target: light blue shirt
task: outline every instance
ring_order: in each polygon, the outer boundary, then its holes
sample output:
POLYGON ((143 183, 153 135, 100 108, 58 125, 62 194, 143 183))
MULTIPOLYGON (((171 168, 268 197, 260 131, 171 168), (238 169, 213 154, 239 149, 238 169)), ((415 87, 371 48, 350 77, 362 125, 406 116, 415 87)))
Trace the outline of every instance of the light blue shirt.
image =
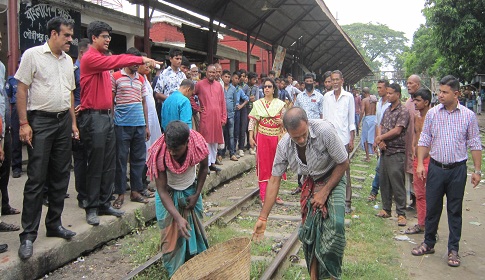
POLYGON ((311 93, 310 97, 306 91, 300 94, 298 94, 294 106, 299 107, 300 107, 306 111, 308 119, 321 119, 321 117, 323 113, 323 95, 313 90, 312 95, 311 93))
POLYGON ((235 112, 235 108, 237 100, 237 92, 235 87, 231 84, 230 83, 227 91, 224 86, 224 92, 226 104, 227 115, 227 119, 234 118, 235 112))
POLYGON ((189 99, 180 92, 181 91, 176 90, 163 102, 162 111, 162 127, 164 131, 168 123, 175 120, 179 120, 185 123, 192 129, 192 108, 189 99))

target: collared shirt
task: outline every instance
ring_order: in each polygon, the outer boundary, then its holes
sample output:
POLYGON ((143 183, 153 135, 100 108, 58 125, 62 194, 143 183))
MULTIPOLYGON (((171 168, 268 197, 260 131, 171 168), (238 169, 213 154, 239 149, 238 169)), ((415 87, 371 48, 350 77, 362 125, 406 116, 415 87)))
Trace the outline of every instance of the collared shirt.
POLYGON ((384 140, 386 146, 385 155, 391 155, 397 153, 404 153, 406 146, 405 137, 406 133, 406 129, 408 126, 410 117, 407 108, 400 103, 393 110, 391 106, 384 112, 381 123, 381 135, 386 133, 394 128, 399 126, 403 128, 400 134, 396 137, 392 139, 384 140))
POLYGON ((235 108, 238 96, 236 89, 232 84, 229 84, 227 91, 225 87, 223 87, 226 105, 227 114, 227 118, 234 118, 235 112, 235 108))
POLYGON ((115 125, 120 126, 146 126, 142 101, 143 96, 146 96, 145 79, 135 71, 133 79, 123 69, 116 72, 111 75, 112 91, 115 95, 114 120, 115 125))
POLYGON ((298 95, 302 93, 301 91, 292 85, 287 85, 285 89, 286 89, 286 90, 292 97, 293 98, 298 95))
MULTIPOLYGON (((246 83, 243 87, 243 90, 248 97, 254 96, 255 98, 255 100, 258 100, 260 98, 259 87, 256 85, 250 86, 247 84, 246 83)), ((253 102, 249 101, 248 104, 248 110, 250 111, 252 108, 253 102)))
POLYGON ((73 93, 74 95, 74 105, 75 107, 79 105, 80 103, 81 98, 80 97, 81 92, 80 83, 80 62, 78 58, 74 64, 74 68, 75 84, 76 87, 73 93))
POLYGON ((439 104, 430 109, 426 115, 421 135, 418 142, 418 146, 430 147, 430 156, 437 161, 446 164, 463 161, 468 158, 467 151, 467 146, 472 150, 482 150, 479 129, 477 119, 474 112, 459 104, 456 109, 450 112, 441 104, 439 104))
POLYGON ((279 89, 278 92, 278 98, 283 101, 287 101, 292 102, 293 100, 292 96, 284 89, 279 89))
POLYGON ((154 90, 157 93, 161 93, 167 96, 168 97, 173 92, 179 89, 181 83, 186 77, 184 73, 179 69, 178 71, 174 71, 172 67, 168 67, 160 74, 155 87, 154 90))
POLYGON ((175 120, 179 120, 185 123, 192 129, 192 108, 189 99, 180 92, 177 90, 171 94, 163 103, 162 108, 162 127, 164 131, 168 123, 175 120))
POLYGON ((75 88, 75 83, 72 60, 70 56, 63 51, 58 58, 53 54, 47 42, 44 45, 33 47, 25 51, 15 76, 15 78, 29 87, 28 95, 27 110, 38 110, 50 112, 58 112, 68 110, 71 106, 71 93, 75 88))
POLYGON ((341 140, 346 146, 350 141, 350 132, 356 130, 355 121, 355 107, 353 95, 342 89, 337 101, 333 90, 325 94, 323 100, 323 111, 322 109, 323 118, 328 120, 334 125, 341 140))
POLYGON ((235 86, 237 95, 237 104, 235 105, 240 105, 246 101, 249 101, 249 97, 245 94, 240 85, 236 85, 238 86, 235 86))
POLYGON ((321 119, 315 120, 308 120, 309 134, 305 153, 307 164, 302 163, 298 156, 297 145, 290 137, 287 132, 279 142, 273 164, 272 171, 272 176, 282 176, 289 166, 293 172, 300 174, 312 176, 314 180, 318 179, 325 175, 338 164, 345 162, 348 156, 345 147, 339 138, 335 129, 330 122, 321 119))
POLYGON ((16 103, 16 96, 17 92, 18 82, 14 77, 15 76, 9 76, 5 85, 5 89, 6 93, 9 98, 9 103, 14 104, 16 103))
POLYGON ((306 111, 308 119, 321 119, 321 117, 323 113, 323 105, 324 99, 323 95, 319 93, 314 90, 310 96, 308 94, 306 91, 303 93, 298 95, 295 102, 294 106, 303 108, 306 111))
POLYGON ((382 96, 377 103, 376 110, 377 125, 380 125, 382 118, 383 114, 387 108, 391 105, 387 100, 383 103, 382 100, 382 96))
POLYGON ((124 67, 128 65, 143 64, 143 58, 140 56, 129 55, 127 54, 107 56, 91 46, 83 56, 80 69, 81 91, 81 110, 90 109, 99 109, 103 110, 108 109, 112 109, 113 105, 112 86, 109 70, 124 67))

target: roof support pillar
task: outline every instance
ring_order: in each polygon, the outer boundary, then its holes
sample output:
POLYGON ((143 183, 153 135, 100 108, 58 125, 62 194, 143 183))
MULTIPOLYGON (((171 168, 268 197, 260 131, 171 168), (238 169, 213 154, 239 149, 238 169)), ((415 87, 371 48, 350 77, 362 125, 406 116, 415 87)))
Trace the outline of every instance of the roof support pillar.
POLYGON ((146 56, 151 57, 151 53, 150 34, 150 24, 149 5, 149 0, 144 0, 144 52, 148 55, 146 56))
POLYGON ((210 64, 214 63, 214 59, 213 42, 214 41, 213 34, 213 29, 214 15, 211 15, 209 23, 208 42, 209 46, 208 47, 208 63, 210 64))
POLYGON ((18 14, 17 1, 15 0, 9 0, 8 3, 8 15, 7 13, 8 19, 8 75, 14 75, 16 71, 19 55, 19 36, 18 30, 19 30, 17 14, 18 14))
POLYGON ((249 73, 250 69, 250 65, 251 51, 250 37, 250 34, 248 31, 246 40, 247 46, 247 70, 249 73))

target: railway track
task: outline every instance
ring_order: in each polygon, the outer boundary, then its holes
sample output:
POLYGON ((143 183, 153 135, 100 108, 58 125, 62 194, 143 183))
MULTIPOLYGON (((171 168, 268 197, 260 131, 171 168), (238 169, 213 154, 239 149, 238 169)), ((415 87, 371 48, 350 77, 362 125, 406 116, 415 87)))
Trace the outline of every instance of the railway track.
MULTIPOLYGON (((262 273, 259 279, 265 280, 270 279, 281 279, 284 272, 297 257, 301 245, 298 239, 298 231, 301 217, 299 215, 299 198, 296 196, 292 196, 294 201, 285 203, 283 210, 275 205, 272 213, 268 218, 268 224, 267 229, 272 230, 276 229, 277 223, 286 223, 286 231, 291 230, 291 235, 287 235, 275 233, 279 236, 278 239, 287 239, 281 244, 277 245, 277 253, 271 260, 266 257, 252 259, 252 261, 264 261, 269 263, 262 273), (297 215, 281 215, 282 210, 283 212, 287 208, 292 208, 297 215), (272 226, 271 222, 275 223, 272 226)), ((212 226, 217 225, 226 225, 237 221, 236 217, 243 219, 248 219, 253 218, 253 222, 259 215, 260 206, 258 197, 259 193, 259 188, 254 188, 249 191, 243 196, 237 199, 237 201, 222 209, 217 208, 209 219, 203 223, 206 230, 210 231, 212 226)), ((152 265, 158 262, 162 257, 162 253, 157 254, 122 278, 123 280, 127 280, 135 278, 152 265)), ((351 160, 360 145, 356 145, 350 155, 351 160)), ((359 143, 360 139, 356 138, 356 143, 359 143)), ((244 232, 246 236, 250 232, 244 232)), ((282 192, 288 194, 290 191, 282 192)), ((269 236, 272 233, 267 232, 269 236)))

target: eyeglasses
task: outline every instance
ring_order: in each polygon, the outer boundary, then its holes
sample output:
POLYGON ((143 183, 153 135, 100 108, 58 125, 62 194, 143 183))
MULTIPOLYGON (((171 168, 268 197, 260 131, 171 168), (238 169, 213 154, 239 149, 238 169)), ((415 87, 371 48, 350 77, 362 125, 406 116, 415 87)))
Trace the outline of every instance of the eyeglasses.
POLYGON ((111 40, 112 37, 109 35, 100 35, 100 37, 104 38, 106 40, 111 40))
POLYGON ((264 85, 264 88, 273 88, 273 85, 264 85))

